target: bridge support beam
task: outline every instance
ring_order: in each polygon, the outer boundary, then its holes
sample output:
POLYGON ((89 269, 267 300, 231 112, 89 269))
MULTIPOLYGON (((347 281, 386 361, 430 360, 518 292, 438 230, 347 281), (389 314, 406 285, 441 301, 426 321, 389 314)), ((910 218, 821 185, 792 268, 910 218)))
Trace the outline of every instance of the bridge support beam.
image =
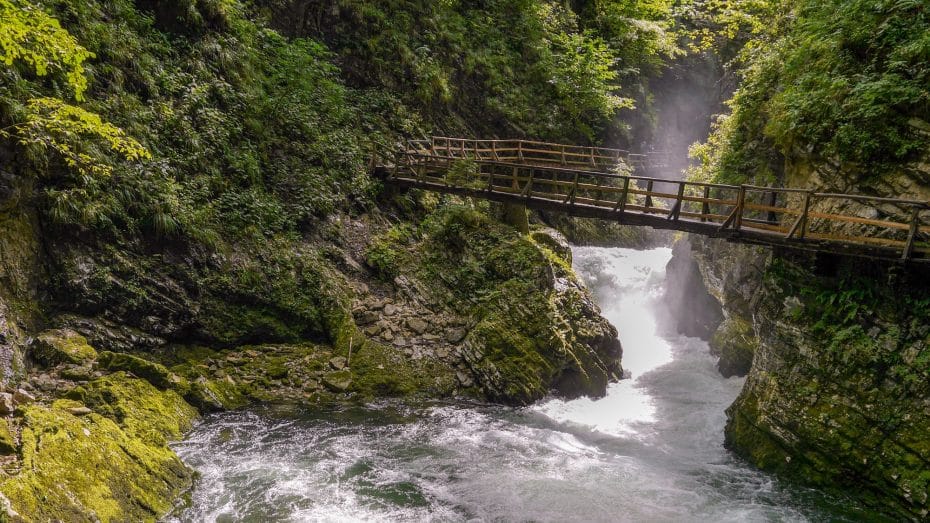
POLYGON ((522 233, 526 235, 529 231, 528 220, 526 206, 522 204, 508 203, 504 203, 502 211, 502 221, 507 224, 513 227, 522 233))

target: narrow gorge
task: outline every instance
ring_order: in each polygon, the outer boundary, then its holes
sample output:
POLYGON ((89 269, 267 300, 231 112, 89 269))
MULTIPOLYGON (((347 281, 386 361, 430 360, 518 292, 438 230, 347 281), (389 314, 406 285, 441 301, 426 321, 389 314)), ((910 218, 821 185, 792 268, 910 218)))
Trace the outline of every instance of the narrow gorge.
POLYGON ((930 14, 921 0, 658 0, 318 1, 296 0, 0 0, 0 521, 923 521, 930 510, 930 269, 920 256, 930 247, 930 14), (843 255, 803 239, 805 232, 907 247, 895 260, 843 255), (404 156, 441 158, 442 172, 410 171, 465 190, 452 194, 390 183, 404 156), (690 211, 700 223, 738 224, 724 236, 654 230, 623 218, 631 208, 669 222, 690 211), (713 187, 778 187, 797 194, 858 195, 872 199, 775 197, 754 214, 713 187), (559 205, 541 211, 487 198, 494 185, 526 199, 541 190, 546 168, 559 205), (801 237, 775 247, 743 243, 738 223, 750 223, 801 237), (491 145, 492 158, 438 136, 518 143, 510 156, 491 145), (574 208, 605 197, 618 219, 574 218, 574 208), (683 180, 707 187, 703 196, 685 196, 683 180))

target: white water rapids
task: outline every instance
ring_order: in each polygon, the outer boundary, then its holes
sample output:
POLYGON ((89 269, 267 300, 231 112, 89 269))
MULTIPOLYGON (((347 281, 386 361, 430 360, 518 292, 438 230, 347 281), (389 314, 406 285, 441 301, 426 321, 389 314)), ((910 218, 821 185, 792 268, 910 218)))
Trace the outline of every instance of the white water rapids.
POLYGON ((392 403, 319 411, 258 409, 207 416, 175 450, 201 474, 189 503, 168 521, 633 521, 638 522, 851 521, 874 516, 821 492, 788 485, 748 466, 723 448, 724 411, 737 395, 743 380, 721 378, 704 342, 663 332, 656 309, 671 249, 638 250, 584 247, 574 249, 575 268, 592 290, 606 317, 618 328, 624 349, 623 365, 634 377, 610 386, 607 396, 601 399, 549 400, 526 409, 442 403, 415 405, 392 403))

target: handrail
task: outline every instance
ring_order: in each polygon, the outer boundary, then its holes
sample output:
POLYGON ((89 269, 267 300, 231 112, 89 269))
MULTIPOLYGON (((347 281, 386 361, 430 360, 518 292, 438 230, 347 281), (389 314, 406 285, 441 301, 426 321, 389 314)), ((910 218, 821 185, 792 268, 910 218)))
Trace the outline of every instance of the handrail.
POLYGON ((412 152, 420 151, 435 155, 444 152, 446 156, 494 160, 511 160, 523 163, 539 163, 551 165, 580 166, 590 166, 602 171, 612 170, 621 164, 642 167, 659 167, 666 164, 649 163, 651 158, 668 158, 668 154, 663 152, 649 154, 633 153, 627 150, 594 146, 580 146, 521 139, 472 139, 438 136, 434 136, 427 140, 413 140, 408 143, 412 146, 412 152))

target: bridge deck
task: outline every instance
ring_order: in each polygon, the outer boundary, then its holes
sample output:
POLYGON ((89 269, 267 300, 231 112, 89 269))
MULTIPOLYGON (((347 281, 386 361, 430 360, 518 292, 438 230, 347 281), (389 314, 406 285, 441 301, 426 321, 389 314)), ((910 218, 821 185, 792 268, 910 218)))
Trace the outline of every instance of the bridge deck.
POLYGON ((524 205, 534 209, 562 212, 575 216, 612 220, 626 224, 689 232, 740 242, 906 261, 930 262, 930 204, 921 201, 847 194, 821 193, 802 189, 730 185, 660 179, 646 176, 612 174, 604 171, 619 163, 635 167, 649 162, 616 149, 567 146, 540 142, 435 138, 428 142, 413 142, 411 148, 396 154, 393 165, 376 167, 376 172, 387 184, 524 205))

